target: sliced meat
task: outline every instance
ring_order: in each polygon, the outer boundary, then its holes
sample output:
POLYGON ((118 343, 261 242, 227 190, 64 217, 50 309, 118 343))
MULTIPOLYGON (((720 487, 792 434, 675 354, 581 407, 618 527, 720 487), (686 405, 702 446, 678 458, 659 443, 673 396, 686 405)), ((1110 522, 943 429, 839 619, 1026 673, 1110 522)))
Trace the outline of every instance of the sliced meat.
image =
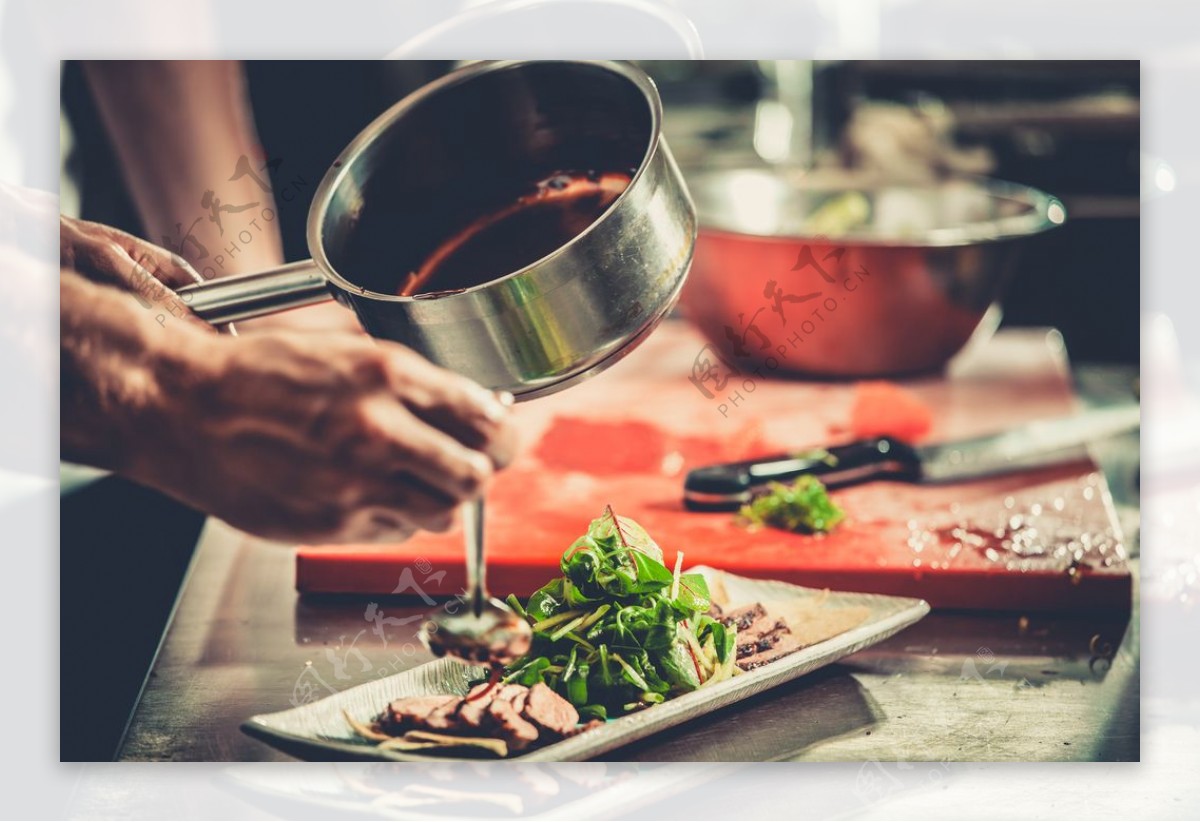
POLYGON ((479 729, 484 723, 488 708, 500 689, 507 686, 494 685, 490 683, 481 683, 470 690, 459 709, 457 719, 462 726, 471 729, 479 729))
POLYGON ((765 610, 761 603, 755 603, 730 611, 721 618, 721 622, 728 627, 733 626, 740 632, 748 628, 754 623, 766 615, 765 610))
POLYGON ((509 684, 500 687, 497 692, 495 698, 498 700, 503 700, 512 705, 519 712, 523 706, 529 690, 526 686, 509 684))
POLYGON ((535 743, 551 741, 574 733, 579 722, 578 712, 569 702, 541 682, 530 689, 520 685, 494 685, 481 683, 470 690, 465 697, 446 695, 412 697, 395 700, 378 720, 381 730, 396 737, 412 732, 429 732, 475 738, 487 735, 501 740, 514 750, 522 750, 535 743))
POLYGON ((574 706, 543 683, 539 682, 529 689, 522 715, 539 728, 559 736, 565 736, 573 731, 579 720, 578 712, 574 706))
POLYGON ((761 636, 780 629, 786 629, 786 621, 769 615, 764 615, 745 628, 738 631, 739 636, 761 636))
POLYGON ((771 621, 767 619, 760 619, 744 631, 739 631, 737 638, 737 650, 736 654, 739 659, 767 651, 777 646, 784 635, 790 634, 790 630, 784 620, 771 621))
POLYGON ((518 714, 522 713, 526 704, 528 696, 528 688, 523 687, 519 687, 519 692, 514 696, 510 700, 514 708, 518 714))
MULTIPOLYGON (((777 643, 768 650, 744 657, 739 654, 736 665, 744 670, 752 670, 801 649, 809 647, 862 624, 870 616, 866 607, 832 607, 822 606, 788 613, 786 617, 788 630, 779 634, 777 643)), ((738 644, 742 644, 743 638, 739 633, 738 644)))
POLYGON ((488 716, 494 728, 494 732, 506 741, 513 750, 521 750, 538 740, 539 735, 538 728, 522 717, 514 707, 513 702, 498 695, 490 704, 488 708, 488 716))
POLYGON ((427 729, 434 731, 448 731, 457 729, 461 726, 458 717, 458 712, 464 704, 463 698, 456 697, 428 713, 420 725, 427 729))
POLYGON ((779 635, 772 645, 761 639, 762 649, 744 656, 739 653, 736 663, 738 667, 746 671, 753 670, 783 657, 801 648, 791 633, 785 632, 779 635))
POLYGON ((468 690, 467 694, 463 697, 464 701, 473 701, 482 698, 491 691, 498 688, 503 687, 497 682, 488 681, 477 684, 468 690))
POLYGON ((390 703, 385 713, 380 719, 380 725, 388 731, 405 729, 420 726, 429 715, 438 709, 458 701, 457 697, 450 695, 432 695, 430 696, 410 697, 396 700, 390 703))
POLYGON ((775 647, 779 643, 780 637, 778 634, 768 634, 768 635, 746 642, 738 644, 736 655, 739 660, 770 650, 775 647))
POLYGON ((737 664, 739 668, 745 671, 751 671, 769 663, 780 657, 780 655, 765 655, 759 656, 757 655, 743 660, 739 660, 737 664))

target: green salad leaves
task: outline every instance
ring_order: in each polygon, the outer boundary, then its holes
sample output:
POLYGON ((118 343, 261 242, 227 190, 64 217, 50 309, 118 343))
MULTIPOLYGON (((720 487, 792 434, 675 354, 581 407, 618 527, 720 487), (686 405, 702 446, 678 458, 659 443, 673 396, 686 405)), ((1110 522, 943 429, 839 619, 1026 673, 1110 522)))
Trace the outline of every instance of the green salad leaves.
POLYGON ((564 554, 560 563, 562 576, 549 581, 523 604, 510 594, 508 604, 529 621, 535 634, 530 652, 507 669, 502 681, 531 686, 542 681, 573 703, 584 719, 617 716, 735 675, 736 631, 707 615, 711 604, 707 583, 701 574, 681 574, 682 554, 677 555, 673 572, 664 564, 662 550, 634 520, 616 515, 610 506, 564 554))

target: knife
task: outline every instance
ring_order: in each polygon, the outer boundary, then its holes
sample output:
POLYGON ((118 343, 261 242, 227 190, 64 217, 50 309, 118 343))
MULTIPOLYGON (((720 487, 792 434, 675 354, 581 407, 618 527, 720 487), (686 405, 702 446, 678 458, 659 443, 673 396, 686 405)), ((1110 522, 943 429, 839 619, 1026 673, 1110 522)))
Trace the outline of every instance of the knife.
POLYGON ((703 467, 690 471, 685 479, 684 506, 693 511, 735 511, 772 482, 786 482, 806 474, 817 477, 830 489, 878 479, 919 483, 945 483, 1071 462, 1087 457, 1086 445, 1140 427, 1140 407, 1135 404, 1084 412, 1074 416, 1035 421, 1001 433, 958 441, 916 446, 896 438, 885 437, 862 440, 835 447, 703 467))

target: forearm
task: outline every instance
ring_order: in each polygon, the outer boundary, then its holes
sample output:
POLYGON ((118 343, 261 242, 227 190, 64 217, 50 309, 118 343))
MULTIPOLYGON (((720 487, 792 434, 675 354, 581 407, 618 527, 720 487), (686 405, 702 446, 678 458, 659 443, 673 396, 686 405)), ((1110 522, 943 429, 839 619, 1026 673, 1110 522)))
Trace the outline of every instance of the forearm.
POLYGON ((241 63, 230 61, 154 61, 142 62, 94 61, 84 65, 101 114, 114 143, 127 182, 149 239, 183 255, 207 278, 266 269, 282 262, 282 248, 271 191, 269 175, 250 112, 241 63), (251 172, 234 178, 244 157, 251 172), (219 201, 214 215, 213 198, 219 201))
POLYGON ((137 479, 145 479, 147 465, 170 456, 159 453, 170 423, 164 412, 170 400, 186 388, 184 381, 194 383, 204 378, 204 353, 211 335, 180 325, 165 327, 155 320, 156 312, 141 307, 129 294, 90 282, 72 271, 61 271, 60 296, 60 435, 61 458, 123 473, 137 479))

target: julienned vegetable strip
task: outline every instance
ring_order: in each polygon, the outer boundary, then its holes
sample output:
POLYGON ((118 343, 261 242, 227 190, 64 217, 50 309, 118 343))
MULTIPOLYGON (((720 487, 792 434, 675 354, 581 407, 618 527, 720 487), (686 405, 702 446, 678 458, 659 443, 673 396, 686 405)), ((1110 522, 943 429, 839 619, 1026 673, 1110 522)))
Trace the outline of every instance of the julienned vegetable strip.
POLYGON ((549 628, 582 615, 583 611, 570 611, 565 613, 559 614, 536 623, 532 626, 535 631, 544 631, 549 628))
POLYGON ((673 576, 670 598, 673 600, 677 598, 679 592, 680 576, 683 559, 683 551, 678 551, 676 555, 676 559, 673 576))
POLYGON ((682 553, 677 553, 673 571, 664 566, 662 551, 640 525, 608 508, 564 553, 560 563, 562 575, 550 581, 523 603, 510 596, 510 605, 531 624, 535 636, 530 652, 507 669, 502 681, 530 686, 542 681, 574 704, 586 718, 606 718, 653 704, 731 675, 736 645, 735 632, 709 616, 710 597, 704 576, 682 573, 682 553))
POLYGON ((649 690, 649 687, 639 673, 617 653, 611 653, 610 658, 616 661, 624 670, 633 684, 645 690, 649 690))
POLYGON ((576 617, 565 623, 550 635, 551 639, 556 641, 581 626, 586 617, 581 615, 576 617))
POLYGON ((511 593, 506 599, 507 604, 523 619, 527 619, 527 615, 518 598, 511 593))
POLYGON ((578 627, 581 630, 587 629, 605 615, 612 607, 607 604, 603 604, 590 615, 583 620, 578 627))
POLYGON ((584 648, 589 652, 593 652, 597 649, 581 637, 571 631, 564 636, 567 638, 575 642, 579 646, 584 648))

